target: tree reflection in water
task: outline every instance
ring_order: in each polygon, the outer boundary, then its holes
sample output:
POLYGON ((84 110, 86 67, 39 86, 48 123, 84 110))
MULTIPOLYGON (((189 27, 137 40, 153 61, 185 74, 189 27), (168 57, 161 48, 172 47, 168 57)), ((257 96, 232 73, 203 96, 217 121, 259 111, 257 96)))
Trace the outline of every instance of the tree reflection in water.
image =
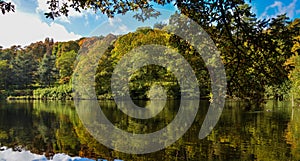
MULTIPOLYGON (((110 159, 119 158, 125 160, 265 160, 300 160, 299 149, 300 151, 300 120, 298 116, 300 115, 300 109, 295 108, 291 108, 289 103, 285 102, 274 103, 269 101, 265 106, 263 111, 254 111, 248 112, 243 110, 243 102, 227 102, 220 120, 209 136, 201 140, 198 139, 198 134, 209 104, 209 101, 201 101, 199 110, 195 121, 192 126, 182 138, 167 148, 157 152, 143 155, 135 155, 118 152, 107 148, 92 137, 83 125, 78 116, 73 102, 58 102, 53 101, 43 102, 39 101, 27 102, 0 102, 0 140, 1 146, 16 147, 20 146, 34 153, 41 154, 45 153, 46 156, 51 156, 57 153, 63 153, 73 156, 78 156, 92 158, 101 158, 110 159)), ((109 120, 116 126, 123 130, 136 133, 147 133, 156 131, 164 127, 174 119, 178 109, 178 102, 174 101, 169 101, 164 109, 155 117, 148 120, 139 120, 127 117, 120 111, 112 101, 100 101, 102 109, 109 120)), ((145 102, 135 102, 141 105, 145 105, 145 102)), ((89 111, 88 106, 86 110, 89 111)))

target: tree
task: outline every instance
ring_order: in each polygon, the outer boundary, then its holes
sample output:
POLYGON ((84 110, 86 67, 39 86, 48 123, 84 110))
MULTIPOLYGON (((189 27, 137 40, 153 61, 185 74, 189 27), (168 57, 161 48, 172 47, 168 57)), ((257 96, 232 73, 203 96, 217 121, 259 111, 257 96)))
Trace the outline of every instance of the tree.
POLYGON ((9 65, 7 60, 0 60, 0 89, 5 89, 7 86, 7 84, 6 84, 8 80, 8 75, 9 65))
POLYGON ((59 70, 60 79, 60 83, 64 84, 68 82, 71 78, 72 72, 73 74, 75 60, 76 60, 77 53, 73 50, 68 52, 62 53, 59 58, 56 59, 56 66, 59 70))
POLYGON ((39 82, 44 86, 50 87, 56 80, 56 78, 58 74, 57 70, 55 66, 55 57, 54 55, 44 54, 44 56, 41 62, 40 63, 38 68, 39 82))
POLYGON ((13 59, 14 55, 10 49, 3 49, 5 50, 0 50, 0 60, 6 60, 11 61, 13 59))
POLYGON ((221 52, 221 56, 226 69, 228 92, 228 96, 236 96, 240 98, 247 98, 254 99, 254 102, 258 102, 262 101, 266 85, 274 86, 279 84, 285 80, 287 80, 287 74, 289 69, 284 67, 283 65, 286 59, 293 55, 290 49, 293 42, 293 37, 300 28, 289 28, 288 24, 290 23, 288 17, 285 15, 280 15, 270 20, 260 20, 256 18, 256 15, 251 12, 251 7, 243 1, 230 1, 218 0, 219 4, 214 3, 211 1, 206 2, 198 1, 194 3, 188 4, 186 8, 181 8, 182 13, 188 16, 201 25, 214 41, 216 45, 221 52))
POLYGON ((38 65, 36 60, 32 59, 32 57, 30 53, 25 53, 24 51, 20 51, 20 53, 18 53, 12 64, 13 64, 13 77, 14 77, 13 81, 15 85, 16 85, 18 89, 23 88, 28 88, 36 81, 37 77, 36 70, 37 72, 37 65, 38 65))
POLYGON ((153 27, 153 28, 162 29, 166 26, 167 26, 167 24, 162 22, 158 22, 160 23, 155 23, 153 27))
POLYGON ((59 75, 60 79, 59 82, 63 84, 69 82, 70 79, 74 69, 74 62, 76 59, 77 54, 80 48, 78 42, 74 41, 70 41, 66 42, 59 42, 54 44, 53 46, 52 55, 55 55, 56 57, 56 67, 59 71, 59 75))
POLYGON ((15 79, 14 78, 13 66, 13 62, 16 56, 20 49, 18 46, 12 46, 11 48, 5 49, 0 49, 0 53, 1 69, 0 76, 2 89, 8 90, 6 89, 11 89, 15 79))
MULTIPOLYGON (((134 32, 120 36, 104 54, 99 61, 95 79, 96 83, 96 90, 97 94, 103 96, 111 94, 111 78, 113 72, 117 73, 116 66, 124 56, 138 47, 146 45, 152 45, 152 44, 164 46, 181 54, 191 65, 194 70, 199 82, 198 82, 201 89, 201 95, 206 97, 209 93, 209 79, 207 70, 205 67, 204 63, 199 54, 197 54, 193 48, 183 40, 173 35, 160 30, 148 28, 139 28, 134 32)), ((166 57, 170 58, 167 67, 163 67, 158 65, 147 65, 137 70, 129 69, 129 67, 137 62, 144 62, 145 60, 149 60, 154 57, 155 48, 151 48, 151 51, 145 49, 142 55, 136 53, 132 58, 122 64, 118 69, 125 69, 126 73, 131 73, 130 78, 126 77, 124 73, 115 75, 120 80, 124 80, 129 82, 130 93, 132 98, 141 99, 147 99, 150 93, 151 96, 151 87, 154 85, 158 85, 163 86, 169 98, 179 98, 181 93, 188 92, 186 91, 180 91, 179 83, 172 71, 181 72, 184 68, 178 68, 185 62, 175 59, 170 59, 175 56, 175 53, 170 50, 165 49, 162 51, 157 48, 158 52, 163 52, 165 56, 163 57, 155 57, 155 60, 160 61, 165 60, 166 57)), ((93 47, 97 48, 94 44, 93 47)), ((93 49, 89 50, 93 52, 93 49)), ((190 95, 193 92, 189 92, 190 95)), ((121 96, 124 93, 120 93, 121 96)))
POLYGON ((229 31, 234 32, 234 34, 225 34, 219 33, 219 39, 216 39, 217 47, 221 50, 228 78, 228 90, 230 96, 234 95, 241 98, 246 98, 255 99, 255 101, 262 101, 266 86, 278 86, 287 79, 288 68, 284 67, 285 60, 294 54, 290 51, 293 41, 293 36, 296 30, 290 30, 288 26, 289 22, 287 16, 283 15, 274 18, 268 23, 259 21, 253 16, 245 17, 244 22, 248 29, 246 30, 242 27, 231 25, 233 27, 229 31))
MULTIPOLYGON (((294 43, 291 51, 295 54, 287 60, 285 64, 286 66, 290 66, 293 68, 289 73, 289 78, 292 84, 292 86, 290 92, 290 93, 293 97, 298 98, 300 97, 300 76, 300 58, 299 53, 300 55, 300 30, 299 31, 297 34, 299 35, 294 37, 294 43)), ((297 26, 300 27, 300 19, 297 19, 289 26, 293 27, 297 26)))
POLYGON ((79 51, 80 47, 78 43, 74 41, 70 41, 66 42, 59 42, 55 44, 54 44, 52 52, 53 55, 56 55, 57 59, 58 58, 60 57, 62 53, 68 52, 74 50, 74 52, 78 53, 77 52, 79 51))
POLYGON ((50 41, 49 38, 46 38, 44 42, 40 41, 32 43, 28 46, 25 47, 24 50, 26 53, 31 53, 29 54, 33 57, 32 58, 38 61, 42 61, 41 60, 43 57, 45 53, 50 54, 52 53, 53 41, 54 40, 50 41))
POLYGON ((113 17, 117 14, 124 14, 130 11, 142 11, 134 16, 141 20, 145 20, 151 17, 156 17, 161 14, 153 8, 154 4, 162 5, 173 3, 181 12, 189 17, 192 17, 197 15, 199 19, 203 19, 203 22, 211 23, 211 21, 215 21, 220 17, 224 20, 228 18, 226 16, 228 11, 232 9, 236 8, 236 5, 245 4, 245 0, 204 0, 196 1, 188 0, 184 1, 178 0, 150 0, 130 1, 126 1, 122 0, 118 1, 112 0, 101 0, 97 1, 85 0, 76 0, 72 1, 70 0, 66 1, 58 0, 48 0, 47 3, 49 7, 49 12, 45 13, 46 17, 53 19, 62 15, 68 16, 70 10, 72 9, 80 13, 83 10, 91 9, 95 11, 95 12, 99 11, 105 14, 109 17, 113 17), (207 22, 207 18, 212 18, 212 17, 217 19, 211 19, 207 22))

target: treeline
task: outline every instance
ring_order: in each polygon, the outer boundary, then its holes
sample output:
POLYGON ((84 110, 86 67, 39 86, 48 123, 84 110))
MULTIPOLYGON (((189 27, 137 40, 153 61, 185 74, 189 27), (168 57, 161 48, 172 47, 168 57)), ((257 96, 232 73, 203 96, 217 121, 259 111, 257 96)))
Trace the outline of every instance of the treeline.
MULTIPOLYGON (((221 54, 221 58, 225 66, 227 78, 227 97, 247 99, 260 102, 265 98, 282 99, 292 96, 299 97, 300 67, 299 59, 300 43, 300 19, 291 20, 285 15, 280 15, 270 20, 258 20, 251 12, 251 8, 247 5, 242 5, 232 12, 243 12, 244 16, 239 18, 243 25, 232 22, 220 22, 215 24, 199 22, 215 43, 221 54), (227 28, 223 28, 222 23, 226 23, 227 28)), ((72 98, 72 75, 75 68, 75 61, 82 49, 88 52, 95 52, 97 42, 106 41, 103 36, 90 38, 84 38, 74 41, 54 43, 52 39, 47 38, 44 42, 36 42, 24 48, 17 46, 0 50, 0 80, 1 96, 16 95, 22 95, 28 88, 30 94, 36 98, 43 99, 47 98, 56 99, 72 98)), ((211 96, 210 79, 206 65, 197 51, 186 41, 175 35, 160 29, 171 27, 165 24, 160 23, 151 28, 139 28, 134 32, 119 36, 114 36, 115 40, 106 51, 99 61, 95 79, 95 88, 99 99, 112 99, 110 80, 115 67, 124 55, 136 48, 143 45, 156 44, 168 47, 178 52, 188 61, 195 72, 202 97, 211 96)), ((169 69, 154 65, 150 65, 141 68, 130 77, 129 85, 131 97, 137 99, 146 99, 154 93, 149 93, 151 86, 157 84, 163 86, 169 98, 180 98, 182 92, 178 81, 169 69)), ((174 14, 170 19, 169 23, 180 22, 182 17, 178 14, 174 14)), ((177 27, 183 30, 188 28, 189 23, 177 27)), ((142 59, 152 56, 146 53, 142 59)), ((179 61, 178 66, 180 71, 179 61)))
POLYGON ((64 99, 70 97, 71 91, 71 87, 69 83, 71 79, 74 68, 74 62, 76 59, 80 46, 84 42, 89 41, 93 42, 101 37, 94 37, 92 38, 83 38, 75 41, 61 42, 54 42, 53 39, 47 38, 43 42, 41 41, 33 43, 23 48, 20 46, 15 46, 5 49, 0 48, 0 95, 2 99, 10 96, 14 97, 19 96, 32 96, 30 97, 21 97, 31 99, 33 95, 36 98, 51 98, 64 99))

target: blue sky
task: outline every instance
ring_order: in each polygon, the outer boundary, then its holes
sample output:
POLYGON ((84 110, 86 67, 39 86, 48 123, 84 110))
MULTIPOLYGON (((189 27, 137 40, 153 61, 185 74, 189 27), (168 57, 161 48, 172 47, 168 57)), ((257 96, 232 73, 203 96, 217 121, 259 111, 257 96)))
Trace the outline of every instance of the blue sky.
MULTIPOLYGON (((140 22, 133 18, 132 19, 133 13, 129 13, 123 16, 117 16, 113 19, 109 19, 100 13, 96 13, 93 11, 84 11, 80 13, 71 10, 69 17, 61 17, 55 20, 46 19, 43 13, 46 12, 48 7, 45 0, 6 0, 11 1, 16 5, 16 13, 9 13, 5 15, 0 15, 1 28, 0 33, 0 46, 7 48, 13 45, 19 45, 26 46, 33 42, 44 40, 47 37, 54 38, 55 41, 61 41, 74 40, 84 36, 106 35, 107 33, 122 34, 134 31, 137 27, 146 26, 153 26, 154 23, 163 21, 167 21, 169 16, 177 9, 171 4, 166 6, 156 6, 156 9, 160 11, 163 14, 157 19, 152 18, 144 23, 140 22)), ((276 0, 278 1, 270 0, 266 1, 262 0, 252 0, 251 5, 258 18, 272 18, 279 14, 287 13, 290 18, 300 18, 300 0, 276 0)))

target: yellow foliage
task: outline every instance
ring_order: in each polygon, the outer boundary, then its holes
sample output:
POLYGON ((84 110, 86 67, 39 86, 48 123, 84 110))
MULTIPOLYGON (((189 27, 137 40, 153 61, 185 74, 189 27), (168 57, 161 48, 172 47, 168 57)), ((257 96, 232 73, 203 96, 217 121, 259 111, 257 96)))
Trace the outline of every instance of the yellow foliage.
POLYGON ((300 54, 298 53, 300 49, 300 35, 294 38, 294 44, 291 50, 294 54, 295 52, 295 56, 296 55, 300 54))

